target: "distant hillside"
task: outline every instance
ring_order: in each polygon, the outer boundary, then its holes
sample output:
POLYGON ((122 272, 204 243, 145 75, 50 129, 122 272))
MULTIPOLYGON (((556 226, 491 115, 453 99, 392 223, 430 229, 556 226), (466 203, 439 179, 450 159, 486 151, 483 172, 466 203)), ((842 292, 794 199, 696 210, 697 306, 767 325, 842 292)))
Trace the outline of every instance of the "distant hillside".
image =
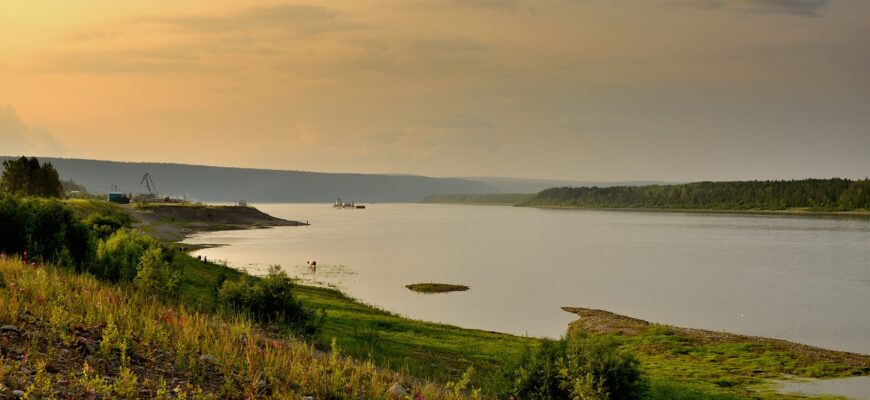
POLYGON ((484 183, 493 187, 500 193, 537 193, 543 190, 556 187, 590 187, 595 186, 600 187, 623 186, 640 186, 658 184, 667 184, 675 182, 647 181, 581 181, 559 180, 514 178, 504 177, 463 177, 462 179, 480 182, 484 183))
POLYGON ((591 187, 564 187, 545 190, 523 205, 532 206, 598 208, 698 209, 717 210, 775 210, 806 209, 810 211, 845 211, 870 209, 870 180, 833 179, 812 179, 781 181, 756 181, 700 182, 676 185, 656 185, 633 187, 622 186, 605 188, 591 187))
MULTIPOLYGON (((123 192, 138 193, 146 191, 139 183, 146 171, 152 176, 161 196, 187 196, 192 200, 212 202, 230 202, 238 200, 253 202, 333 202, 338 196, 347 201, 368 202, 417 202, 430 195, 437 194, 470 193, 479 194, 499 192, 489 184, 464 179, 450 178, 436 178, 407 175, 379 175, 331 173, 217 167, 160 163, 136 163, 40 157, 40 161, 49 161, 56 167, 62 179, 72 179, 92 193, 107 193, 114 184, 123 192)), ((0 161, 10 158, 0 156, 0 161)))
POLYGON ((463 194, 431 195, 423 199, 424 203, 461 204, 498 205, 517 205, 525 202, 535 197, 535 194, 501 193, 496 194, 463 194))

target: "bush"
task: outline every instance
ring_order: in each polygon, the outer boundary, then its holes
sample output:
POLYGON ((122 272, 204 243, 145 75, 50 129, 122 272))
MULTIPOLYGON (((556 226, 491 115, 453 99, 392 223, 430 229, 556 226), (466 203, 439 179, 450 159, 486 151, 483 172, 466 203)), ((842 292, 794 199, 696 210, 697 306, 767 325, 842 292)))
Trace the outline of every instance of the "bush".
POLYGON ((156 248, 161 248, 161 253, 165 262, 171 262, 174 254, 171 249, 165 248, 156 240, 138 231, 122 229, 117 231, 106 239, 99 242, 95 264, 91 271, 97 277, 115 282, 132 282, 138 274, 139 265, 142 258, 149 249, 156 248))
POLYGON ((176 269, 165 259, 162 248, 158 247, 149 247, 140 258, 138 265, 138 271, 134 283, 137 289, 145 293, 157 295, 165 299, 171 299, 176 297, 178 293, 178 286, 180 279, 180 272, 176 269))
POLYGON ((510 389, 504 394, 513 394, 522 399, 534 399, 569 398, 569 392, 562 388, 562 379, 560 375, 560 364, 565 353, 566 341, 549 341, 544 342, 537 351, 527 350, 516 365, 512 366, 506 377, 511 384, 503 386, 510 389))
POLYGON ((101 239, 106 239, 117 231, 123 228, 128 228, 132 227, 133 219, 127 214, 110 215, 99 213, 91 215, 85 219, 84 223, 93 231, 96 238, 101 239))
POLYGON ((260 278, 244 275, 238 280, 224 282, 219 292, 219 300, 226 307, 248 313, 259 321, 265 323, 285 323, 299 333, 311 333, 314 329, 312 317, 292 295, 293 282, 279 266, 275 265, 269 268, 269 272, 266 277, 260 278))
POLYGON ((642 376, 639 361, 632 355, 624 351, 620 351, 618 342, 611 336, 599 336, 591 335, 585 336, 575 335, 568 338, 566 353, 562 367, 563 387, 567 387, 571 393, 573 399, 608 399, 613 400, 641 398, 647 392, 647 386, 642 376))
POLYGON ((59 201, 33 198, 27 199, 9 196, 0 196, 0 252, 11 254, 23 254, 26 250, 32 260, 59 264, 74 267, 78 270, 86 269, 92 261, 94 252, 94 239, 88 227, 75 218, 74 214, 59 201))
POLYGON ((499 372, 503 396, 512 395, 519 399, 620 400, 644 398, 649 386, 642 375, 639 363, 632 354, 619 350, 619 343, 611 337, 604 337, 582 334, 573 334, 561 340, 544 342, 538 350, 528 351, 515 362, 502 368, 499 372))

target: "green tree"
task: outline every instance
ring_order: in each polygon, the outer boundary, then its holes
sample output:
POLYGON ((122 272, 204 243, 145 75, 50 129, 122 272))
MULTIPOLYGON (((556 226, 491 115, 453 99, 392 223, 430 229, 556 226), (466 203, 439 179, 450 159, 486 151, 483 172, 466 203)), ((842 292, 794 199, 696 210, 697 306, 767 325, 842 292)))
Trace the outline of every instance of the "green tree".
POLYGON ((4 169, 0 178, 0 190, 6 193, 26 196, 49 197, 59 198, 63 195, 63 190, 57 170, 53 167, 51 163, 45 163, 41 164, 37 158, 22 157, 12 160, 7 160, 3 162, 4 169))

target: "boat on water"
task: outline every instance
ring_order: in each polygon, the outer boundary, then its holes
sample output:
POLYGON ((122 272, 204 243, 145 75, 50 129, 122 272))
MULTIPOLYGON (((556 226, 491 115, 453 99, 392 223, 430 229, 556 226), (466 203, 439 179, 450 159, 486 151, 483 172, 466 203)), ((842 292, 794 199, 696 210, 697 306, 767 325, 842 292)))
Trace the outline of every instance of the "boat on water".
POLYGON ((361 204, 357 204, 354 202, 342 202, 340 198, 338 199, 337 199, 333 206, 334 208, 343 209, 349 208, 350 209, 365 209, 366 207, 367 206, 361 204))

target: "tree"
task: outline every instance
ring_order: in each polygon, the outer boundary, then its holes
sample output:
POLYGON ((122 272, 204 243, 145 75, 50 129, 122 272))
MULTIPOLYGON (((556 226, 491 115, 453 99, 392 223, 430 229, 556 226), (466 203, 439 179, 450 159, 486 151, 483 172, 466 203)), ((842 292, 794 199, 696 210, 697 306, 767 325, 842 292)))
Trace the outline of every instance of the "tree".
POLYGON ((43 163, 42 165, 36 157, 30 158, 23 156, 14 160, 7 160, 3 162, 4 169, 0 181, 0 190, 6 193, 26 196, 47 197, 61 198, 63 191, 58 172, 51 163, 43 163))

